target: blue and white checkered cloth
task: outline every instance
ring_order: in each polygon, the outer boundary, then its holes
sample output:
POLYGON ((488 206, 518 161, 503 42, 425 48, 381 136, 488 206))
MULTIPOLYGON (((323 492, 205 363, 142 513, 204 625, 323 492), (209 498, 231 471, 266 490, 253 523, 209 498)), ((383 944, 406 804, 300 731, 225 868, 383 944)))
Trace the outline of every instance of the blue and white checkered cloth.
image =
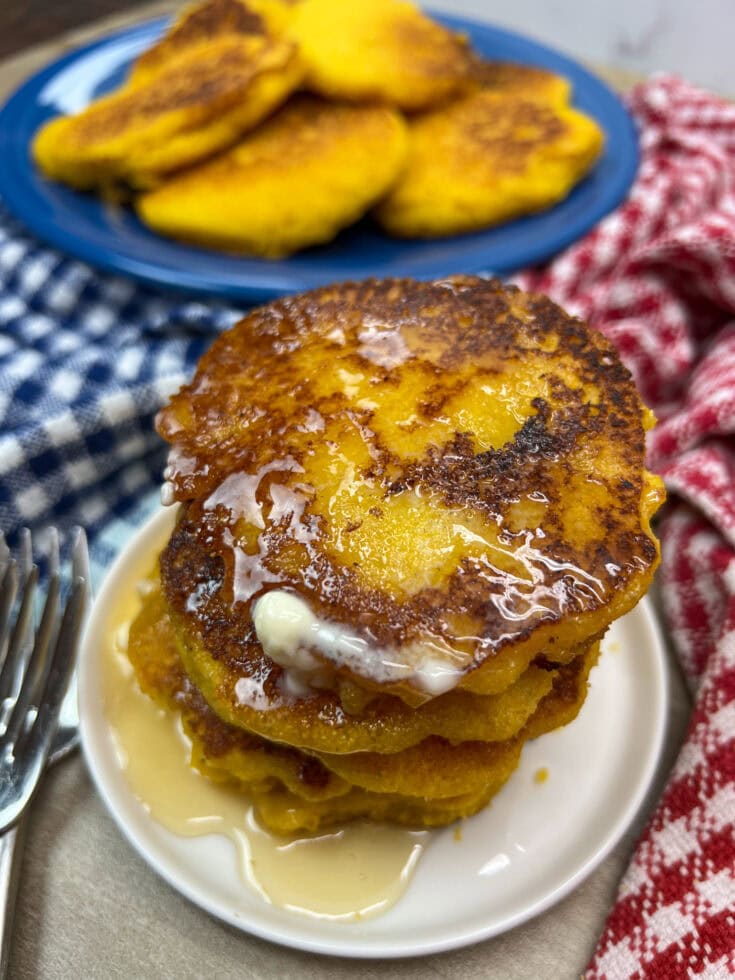
POLYGON ((12 546, 20 528, 28 525, 42 551, 48 526, 67 530, 76 523, 86 528, 90 540, 94 577, 98 577, 130 533, 154 509, 167 449, 154 430, 154 413, 191 373, 198 358, 215 334, 234 323, 242 312, 219 302, 202 302, 140 286, 127 279, 102 274, 43 245, 14 220, 0 203, 0 526, 12 546))

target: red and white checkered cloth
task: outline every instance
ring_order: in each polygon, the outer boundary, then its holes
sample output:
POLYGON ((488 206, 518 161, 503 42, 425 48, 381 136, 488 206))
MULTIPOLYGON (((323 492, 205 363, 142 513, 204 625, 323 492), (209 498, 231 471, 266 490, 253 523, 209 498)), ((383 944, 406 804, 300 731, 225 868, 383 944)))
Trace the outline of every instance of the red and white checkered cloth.
POLYGON ((663 550, 662 591, 668 626, 696 701, 686 741, 662 798, 635 851, 586 975, 593 979, 735 977, 735 107, 676 78, 656 77, 632 91, 628 101, 641 130, 642 164, 628 200, 582 240, 543 269, 519 276, 522 286, 547 293, 566 308, 586 318, 616 343, 648 404, 656 411, 660 422, 649 436, 649 465, 664 477, 671 498, 659 527, 663 550))

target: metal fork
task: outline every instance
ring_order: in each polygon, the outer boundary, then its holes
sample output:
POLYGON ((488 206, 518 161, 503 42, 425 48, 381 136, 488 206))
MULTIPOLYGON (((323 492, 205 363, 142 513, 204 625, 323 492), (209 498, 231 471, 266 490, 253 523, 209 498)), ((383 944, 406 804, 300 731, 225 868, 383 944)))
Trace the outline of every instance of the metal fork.
MULTIPOLYGON (((84 533, 78 528, 72 556, 72 589, 62 618, 60 614, 60 578, 58 535, 52 530, 47 595, 38 632, 32 629, 34 597, 39 573, 32 563, 31 534, 24 532, 19 563, 12 560, 4 543, 0 541, 0 696, 4 699, 5 731, 0 737, 0 776, 3 780, 0 796, 0 807, 6 802, 6 766, 8 753, 12 749, 18 757, 11 766, 8 784, 15 784, 10 794, 14 823, 0 837, 0 979, 7 975, 11 933, 15 909, 25 828, 24 812, 38 784, 44 765, 52 763, 68 754, 78 744, 78 716, 76 698, 76 675, 72 672, 84 612, 89 596, 89 564, 84 533), (32 784, 18 785, 21 762, 29 760, 24 752, 33 752, 30 768, 32 784), (23 582, 22 596, 12 633, 10 621, 19 579, 23 582)), ((0 808, 0 823, 5 819, 0 808)))

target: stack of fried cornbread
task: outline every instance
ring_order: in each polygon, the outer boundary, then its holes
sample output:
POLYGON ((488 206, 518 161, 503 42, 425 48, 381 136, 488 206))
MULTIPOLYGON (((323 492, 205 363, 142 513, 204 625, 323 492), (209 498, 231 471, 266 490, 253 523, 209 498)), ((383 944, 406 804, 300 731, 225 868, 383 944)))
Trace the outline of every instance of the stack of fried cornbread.
POLYGON ((171 444, 163 500, 178 504, 177 524, 160 557, 160 578, 130 631, 129 654, 144 692, 180 715, 192 745, 192 764, 211 778, 237 782, 253 798, 261 821, 277 832, 314 829, 358 816, 433 827, 476 812, 499 790, 518 763, 523 743, 572 720, 581 708, 606 626, 633 607, 650 583, 659 555, 649 520, 663 499, 660 481, 644 469, 644 433, 652 420, 611 343, 548 300, 484 278, 457 276, 431 283, 391 280, 336 285, 257 308, 214 343, 195 375, 159 415, 159 431, 171 444))
POLYGON ((37 134, 33 148, 37 163, 50 178, 117 197, 131 197, 142 221, 164 236, 234 252, 277 258, 328 240, 369 212, 388 234, 404 237, 434 237, 467 232, 548 207, 565 197, 599 157, 604 137, 595 122, 572 107, 568 81, 539 68, 486 62, 474 54, 466 40, 401 0, 206 0, 185 10, 159 42, 136 59, 123 87, 98 99, 77 115, 50 120, 37 134))

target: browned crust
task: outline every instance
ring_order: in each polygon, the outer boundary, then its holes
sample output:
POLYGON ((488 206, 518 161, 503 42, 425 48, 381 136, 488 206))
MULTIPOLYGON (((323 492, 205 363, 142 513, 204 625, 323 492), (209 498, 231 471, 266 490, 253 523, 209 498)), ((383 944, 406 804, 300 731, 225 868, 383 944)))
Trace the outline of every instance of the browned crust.
POLYGON ((534 153, 541 147, 553 145, 569 130, 569 126, 552 107, 518 98, 508 98, 499 105, 490 104, 490 113, 482 92, 457 104, 450 110, 457 125, 455 140, 472 147, 473 153, 485 156, 492 160, 498 173, 523 173, 534 153))
POLYGON ((227 34, 254 34, 263 35, 267 33, 266 25, 260 15, 248 7, 244 0, 209 0, 186 11, 160 41, 141 55, 135 63, 135 68, 141 67, 150 70, 158 67, 171 57, 194 44, 207 42, 227 34))
POLYGON ((244 95, 253 80, 264 70, 286 62, 293 54, 293 46, 278 43, 277 47, 264 39, 253 37, 252 41, 232 38, 193 58, 164 67, 155 79, 135 87, 124 89, 102 100, 71 121, 73 140, 82 146, 119 137, 132 127, 147 125, 168 113, 184 110, 195 111, 190 125, 199 124, 206 116, 218 113, 244 95))
POLYGON ((471 80, 482 87, 497 92, 515 94, 520 90, 527 91, 541 90, 559 81, 560 76, 537 66, 512 62, 489 60, 474 55, 469 73, 471 80))

